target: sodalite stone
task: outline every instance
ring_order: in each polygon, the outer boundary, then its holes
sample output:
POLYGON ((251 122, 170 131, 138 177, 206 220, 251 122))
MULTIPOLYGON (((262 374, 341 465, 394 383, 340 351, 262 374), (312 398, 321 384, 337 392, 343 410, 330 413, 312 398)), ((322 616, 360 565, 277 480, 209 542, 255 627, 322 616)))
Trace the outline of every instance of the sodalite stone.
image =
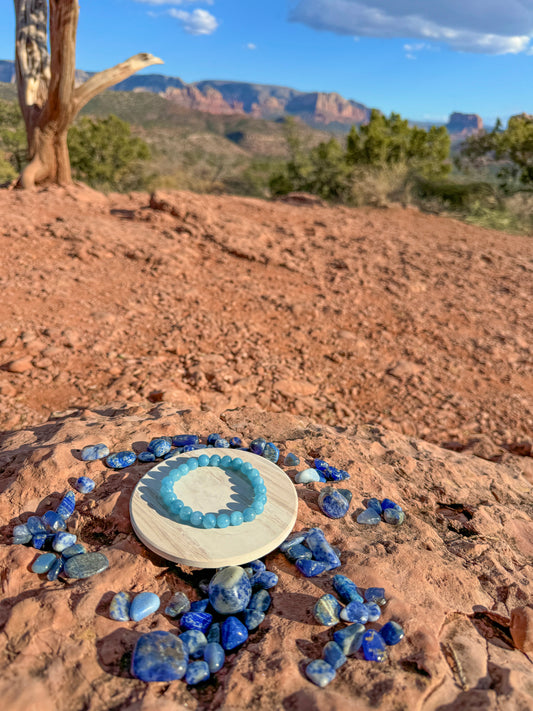
POLYGON ((381 614, 381 610, 380 606, 375 603, 366 603, 365 605, 367 609, 368 613, 368 622, 372 622, 376 621, 380 618, 381 614))
POLYGON ((286 553, 292 546, 303 543, 307 535, 303 533, 296 533, 287 538, 284 542, 280 544, 279 548, 280 548, 281 552, 286 553))
POLYGON ((60 573, 63 571, 64 563, 63 559, 59 557, 54 562, 47 574, 47 579, 50 581, 56 580, 60 573))
POLYGON ((46 529, 44 524, 41 519, 37 516, 31 516, 25 524, 27 528, 33 536, 40 533, 46 533, 46 529))
POLYGON ((244 618, 243 620, 246 627, 250 631, 255 629, 265 620, 265 614, 259 610, 255 609, 248 609, 244 611, 244 618))
POLYGON ((212 615, 204 612, 195 612, 191 611, 183 614, 180 621, 180 628, 187 630, 199 630, 205 634, 212 622, 212 615))
POLYGON ((381 515, 382 511, 382 509, 381 502, 376 498, 372 498, 368 500, 367 504, 367 508, 372 509, 374 509, 377 513, 381 515))
POLYGON ((66 523, 63 517, 55 512, 50 510, 45 513, 41 518, 42 521, 48 531, 58 532, 59 531, 64 531, 66 528, 66 523))
POLYGON ((237 449, 242 447, 242 442, 241 438, 237 437, 233 437, 229 440, 229 444, 231 448, 233 448, 237 449))
POLYGON ((382 638, 387 645, 392 646, 397 644, 403 639, 404 635, 404 630, 396 621, 390 621, 384 625, 379 632, 382 638))
POLYGON ((300 464, 300 460, 298 456, 295 454, 291 452, 289 452, 285 457, 284 464, 287 466, 297 466, 300 464))
POLYGON ((129 466, 133 464, 136 460, 136 456, 135 452, 128 450, 124 450, 126 451, 121 451, 108 456, 105 461, 107 466, 113 469, 121 469, 129 466))
POLYGON ((361 512, 357 517, 357 522, 361 524, 371 525, 375 525, 381 523, 381 517, 374 508, 369 508, 361 512))
POLYGON ((254 573, 258 573, 266 570, 266 566, 264 562, 260 560, 254 560, 248 563, 247 562, 247 567, 251 568, 254 572, 254 573))
POLYGON ((386 508, 383 512, 383 517, 386 523, 393 525, 400 525, 404 523, 405 517, 405 513, 401 510, 390 508, 386 508))
POLYGON ((204 660, 208 665, 210 673, 215 673, 223 667, 225 660, 225 654, 224 650, 220 644, 216 642, 209 642, 204 649, 204 660))
POLYGON ((274 573, 269 571, 264 570, 257 573, 250 579, 250 583, 253 588, 258 588, 269 589, 273 587, 277 584, 278 580, 278 576, 274 573))
POLYGON ((130 606, 132 597, 130 593, 126 592, 119 592, 114 595, 110 604, 110 608, 109 612, 111 619, 118 621, 130 621, 130 606))
POLYGON ((338 644, 344 654, 348 656, 355 654, 360 649, 365 631, 365 626, 359 623, 355 623, 333 633, 334 641, 338 644))
POLYGON ((153 452, 147 451, 143 451, 137 455, 137 458, 139 462, 143 462, 143 463, 155 461, 156 457, 156 456, 153 452))
POLYGON ((93 491, 96 485, 94 481, 88 477, 83 476, 78 478, 74 486, 77 491, 81 493, 89 493, 93 491))
POLYGON ((371 629, 364 632, 362 643, 363 653, 366 660, 371 661, 381 662, 385 660, 387 656, 387 652, 385 643, 382 637, 377 631, 371 629))
POLYGON ((79 543, 75 543, 62 551, 63 558, 69 558, 78 555, 86 553, 86 549, 84 545, 79 543))
POLYGON ((210 671, 208 664, 204 661, 195 661, 188 664, 185 679, 186 683, 190 685, 196 685, 209 679, 210 671))
POLYGON ((220 627, 220 623, 217 622, 212 624, 207 633, 206 638, 208 643, 214 643, 212 642, 220 643, 221 636, 220 627))
POLYGON ((326 594, 319 598, 315 604, 313 611, 315 619, 321 624, 328 626, 333 626, 339 623, 339 617, 342 607, 336 598, 330 594, 326 594))
POLYGON ((252 589, 249 578, 243 568, 238 566, 230 566, 217 572, 210 581, 209 588, 209 600, 213 608, 218 612, 222 614, 229 614, 242 611, 247 608, 251 598, 252 593, 252 589))
POLYGON ((209 598, 200 600, 191 602, 190 606, 190 610, 194 612, 202 612, 202 613, 206 612, 209 605, 209 598))
POLYGON ((176 592, 171 598, 165 610, 165 614, 173 618, 178 617, 180 614, 188 612, 191 608, 191 604, 189 601, 187 596, 182 592, 176 592))
POLYGON ((321 492, 318 499, 318 503, 319 507, 324 514, 330 518, 337 519, 344 517, 349 509, 350 501, 338 491, 330 487, 325 487, 321 492))
POLYGON ((102 443, 94 445, 89 445, 83 448, 81 454, 81 459, 84 461, 92 461, 102 459, 108 456, 110 452, 109 448, 105 444, 102 443))
POLYGON ((87 553, 71 557, 66 560, 64 567, 65 574, 69 577, 76 579, 83 579, 104 571, 109 567, 109 562, 106 556, 98 551, 94 553, 87 553))
POLYGON ((74 493, 70 491, 63 498, 56 510, 56 513, 66 520, 74 513, 75 505, 75 497, 74 493))
POLYGON ((296 559, 296 566, 301 573, 306 577, 314 577, 330 569, 329 565, 326 563, 318 561, 302 558, 296 559))
POLYGON ((131 619, 135 621, 139 621, 143 619, 158 610, 160 605, 160 600, 159 596, 151 592, 143 592, 138 594, 137 594, 131 602, 129 614, 131 619))
POLYGON ((265 449, 267 443, 265 439, 260 437, 253 440, 250 444, 250 451, 255 454, 262 455, 265 449))
POLYGON ((14 527, 13 532, 13 536, 12 540, 13 544, 22 544, 29 543, 32 538, 32 534, 28 528, 26 524, 21 524, 14 527))
POLYGON ((52 543, 52 547, 56 552, 61 552, 68 548, 76 543, 77 537, 75 534, 64 532, 58 532, 54 537, 52 543))
POLYGON ((280 452, 278 447, 271 442, 267 442, 263 451, 262 456, 267 459, 274 463, 278 462, 280 452))
POLYGON ((248 637, 248 631, 244 624, 237 618, 233 616, 229 616, 222 622, 221 629, 221 637, 222 645, 225 650, 231 650, 237 647, 246 641, 248 637))
POLYGON ((215 448, 229 448, 230 444, 228 440, 220 437, 216 440, 214 444, 215 448))
POLYGON ((357 601, 351 602, 341 611, 340 616, 343 621, 353 623, 357 622, 358 623, 365 624, 368 620, 368 610, 366 605, 357 601))
POLYGON ((269 593, 265 590, 261 589, 253 595, 248 606, 249 609, 253 609, 262 612, 266 612, 270 606, 272 599, 269 593))
POLYGON ((200 658, 203 654, 205 648, 207 644, 207 640, 205 634, 198 630, 187 630, 178 636, 183 643, 190 657, 195 658, 200 658))
POLYGON ((45 553, 38 556, 38 557, 34 562, 31 567, 32 572, 39 574, 43 574, 48 572, 54 563, 58 559, 54 553, 45 553))
POLYGON ((48 534, 44 533, 38 533, 33 535, 32 540, 32 546, 38 550, 42 549, 46 542, 49 538, 48 534))
POLYGON ((370 587, 365 591, 364 596, 366 602, 371 602, 376 603, 381 606, 386 603, 385 594, 384 588, 370 587))
POLYGON ((335 677, 336 673, 334 668, 324 660, 314 660, 307 665, 305 672, 308 679, 321 688, 323 688, 329 684, 335 677))
POLYGON ((207 440, 206 440, 208 445, 214 445, 217 440, 221 438, 221 435, 217 433, 212 433, 208 435, 207 440))
POLYGON ((295 562, 299 559, 312 559, 312 554, 310 550, 305 546, 301 544, 296 544, 298 545, 293 546, 287 551, 286 556, 291 562, 295 562))
POLYGON ((340 566, 341 562, 339 558, 327 541, 323 532, 317 528, 313 528, 308 533, 306 537, 306 544, 313 554, 315 561, 326 563, 329 567, 330 570, 340 566))
POLYGON ((332 668, 336 670, 342 666, 347 660, 347 658, 338 644, 334 641, 330 641, 324 646, 323 653, 323 658, 332 668))
POLYGON ((320 481, 320 476, 317 470, 312 468, 308 468, 297 474, 295 478, 295 483, 305 483, 316 482, 320 481))
POLYGON ((180 638, 170 632, 162 631, 155 631, 142 635, 137 641, 132 658, 131 671, 133 676, 145 682, 160 681, 167 682, 180 679, 185 675, 188 665, 187 652, 180 638))
POLYGON ((172 445, 176 447, 183 447, 189 445, 195 445, 199 444, 199 439, 198 435, 190 434, 184 434, 180 435, 177 435, 172 438, 172 445))
POLYGON ((148 451, 153 453, 157 457, 162 457, 166 454, 171 450, 171 442, 167 439, 159 437, 161 438, 155 438, 151 440, 147 447, 148 451))

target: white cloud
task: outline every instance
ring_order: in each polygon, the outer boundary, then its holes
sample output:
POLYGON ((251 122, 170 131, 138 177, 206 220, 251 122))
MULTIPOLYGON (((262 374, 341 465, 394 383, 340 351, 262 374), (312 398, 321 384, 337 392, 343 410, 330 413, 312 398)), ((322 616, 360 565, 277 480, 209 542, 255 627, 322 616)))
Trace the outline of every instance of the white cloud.
POLYGON ((405 57, 410 60, 416 60, 416 56, 410 53, 406 53, 405 57))
POLYGON ((257 49, 257 46, 253 43, 248 43, 246 46, 247 49, 249 50, 253 50, 257 49))
POLYGON ((168 10, 168 14, 178 20, 182 25, 184 30, 188 33, 194 35, 208 35, 213 33, 218 27, 218 22, 212 14, 206 10, 200 9, 196 9, 191 12, 172 8, 168 10))
POLYGON ((388 38, 409 38, 441 42, 457 51, 491 54, 517 54, 526 50, 533 35, 533 0, 421 0, 299 0, 290 15, 290 19, 318 30, 330 31, 338 34, 388 38))

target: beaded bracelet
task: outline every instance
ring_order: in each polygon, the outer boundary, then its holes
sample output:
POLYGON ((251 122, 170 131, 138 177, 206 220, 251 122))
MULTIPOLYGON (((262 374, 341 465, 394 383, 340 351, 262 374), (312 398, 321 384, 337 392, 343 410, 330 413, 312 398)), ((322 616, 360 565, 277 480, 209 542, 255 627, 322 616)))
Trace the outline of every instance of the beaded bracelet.
POLYGON ((251 463, 245 462, 239 457, 233 458, 229 456, 209 455, 203 454, 196 458, 191 458, 174 469, 162 480, 159 495, 164 506, 177 520, 207 529, 216 528, 225 528, 229 526, 237 526, 244 522, 250 522, 263 512, 267 500, 265 484, 258 470, 253 467, 251 463), (203 514, 199 511, 192 511, 191 507, 185 505, 174 493, 174 484, 191 471, 200 467, 209 467, 209 466, 230 469, 237 472, 241 472, 248 480, 254 490, 254 498, 250 506, 241 511, 233 511, 231 515, 210 513, 203 514))

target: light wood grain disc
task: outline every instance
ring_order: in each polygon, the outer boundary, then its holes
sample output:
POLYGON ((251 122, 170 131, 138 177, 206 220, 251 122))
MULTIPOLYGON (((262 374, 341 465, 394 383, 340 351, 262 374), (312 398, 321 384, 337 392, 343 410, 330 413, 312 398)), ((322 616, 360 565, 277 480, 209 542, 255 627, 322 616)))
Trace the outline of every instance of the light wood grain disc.
MULTIPOLYGON (((258 455, 238 450, 224 450, 204 449, 177 455, 156 465, 143 476, 135 487, 130 502, 130 517, 135 533, 146 546, 164 558, 189 566, 200 568, 217 568, 229 565, 240 565, 265 555, 276 548, 292 530, 296 519, 298 503, 297 494, 291 480, 278 466, 258 455), (223 529, 204 529, 176 521, 160 502, 159 491, 162 479, 181 463, 205 453, 210 456, 214 453, 248 461, 260 472, 267 489, 267 501, 264 511, 254 521, 223 529)), ((203 513, 230 513, 234 510, 242 511, 252 503, 253 489, 243 474, 217 467, 202 467, 189 473, 175 484, 174 492, 188 506, 203 513)))

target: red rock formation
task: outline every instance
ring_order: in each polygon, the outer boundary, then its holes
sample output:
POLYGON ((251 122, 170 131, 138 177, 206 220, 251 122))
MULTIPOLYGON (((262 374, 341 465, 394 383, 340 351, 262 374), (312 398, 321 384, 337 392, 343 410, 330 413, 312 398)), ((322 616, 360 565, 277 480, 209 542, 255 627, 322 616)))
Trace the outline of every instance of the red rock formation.
POLYGON ((220 92, 212 88, 208 88, 203 92, 193 86, 187 86, 183 88, 168 88, 162 95, 166 98, 179 105, 190 109, 194 109, 214 114, 244 114, 242 102, 235 101, 229 102, 224 99, 220 92))
POLYGON ((483 122, 480 116, 476 114, 466 114, 455 112, 450 115, 447 127, 449 134, 459 134, 465 136, 474 135, 483 130, 483 122))

